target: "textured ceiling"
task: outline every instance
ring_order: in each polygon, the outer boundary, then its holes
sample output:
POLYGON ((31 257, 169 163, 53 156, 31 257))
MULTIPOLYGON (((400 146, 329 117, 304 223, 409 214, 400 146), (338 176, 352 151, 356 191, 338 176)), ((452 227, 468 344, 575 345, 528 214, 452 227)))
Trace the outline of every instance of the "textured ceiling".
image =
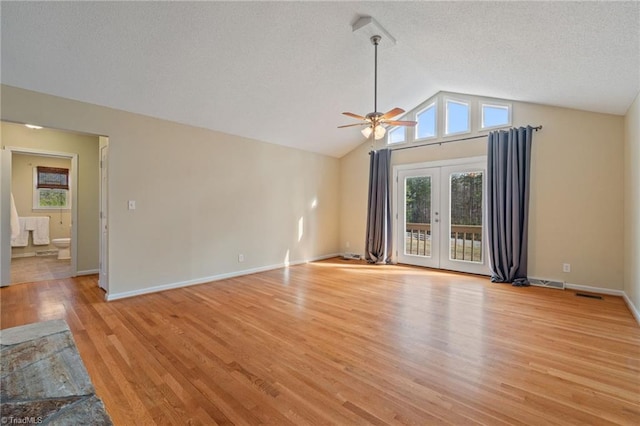
POLYGON ((379 51, 378 110, 385 111, 397 106, 409 110, 441 90, 554 105, 623 115, 640 89, 640 3, 634 2, 167 2, 1 2, 1 78, 5 84, 335 156, 342 156, 363 141, 358 128, 336 129, 340 125, 354 122, 341 114, 342 110, 365 114, 373 110, 373 47, 352 33, 351 24, 360 16, 373 16, 397 41, 396 45, 379 51))

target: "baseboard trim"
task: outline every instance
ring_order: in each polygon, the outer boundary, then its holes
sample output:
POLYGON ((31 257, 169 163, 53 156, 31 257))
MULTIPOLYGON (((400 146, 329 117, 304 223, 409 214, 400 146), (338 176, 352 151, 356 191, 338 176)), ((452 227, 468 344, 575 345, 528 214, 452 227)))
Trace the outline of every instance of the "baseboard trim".
POLYGON ((618 290, 581 285, 566 283, 565 286, 566 289, 574 290, 583 291, 608 295, 618 296, 622 297, 635 320, 640 326, 640 313, 626 293, 622 290, 618 290))
MULTIPOLYGON (((341 257, 344 253, 334 253, 303 260, 285 262, 261 267, 221 274, 157 286, 132 291, 117 293, 108 293, 104 296, 106 301, 112 301, 147 294, 185 287, 213 282, 226 279, 288 267, 336 257, 341 257)), ((627 305, 633 316, 640 326, 640 313, 624 291, 620 290, 565 283, 565 290, 576 290, 622 297, 627 305)), ((99 273, 99 270, 89 270, 85 271, 78 271, 77 275, 89 275, 99 273)))
POLYGON ((80 276, 89 275, 99 274, 99 269, 93 269, 91 270, 77 271, 76 276, 80 276))
POLYGON ((339 252, 325 255, 308 259, 295 261, 291 261, 255 268, 221 274, 173 283, 136 290, 132 291, 116 293, 106 293, 105 300, 110 301, 163 291, 185 287, 202 284, 209 283, 216 281, 273 270, 327 259, 340 256, 339 252))
POLYGON ((602 294, 618 296, 622 297, 625 294, 623 290, 610 289, 606 288, 595 287, 582 285, 574 284, 566 282, 565 284, 565 288, 571 290, 575 290, 602 294))
POLYGON ((626 293, 623 293, 623 297, 629 309, 639 325, 640 325, 640 312, 634 305, 631 300, 626 293))
POLYGON ((33 252, 26 252, 28 253, 15 254, 10 257, 13 258, 20 258, 35 257, 37 253, 33 252))

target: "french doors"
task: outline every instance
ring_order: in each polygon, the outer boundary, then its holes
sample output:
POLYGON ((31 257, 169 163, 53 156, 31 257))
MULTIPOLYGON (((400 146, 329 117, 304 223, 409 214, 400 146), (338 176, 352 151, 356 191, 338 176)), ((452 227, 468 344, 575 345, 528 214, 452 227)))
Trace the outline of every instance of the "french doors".
POLYGON ((472 159, 398 166, 394 171, 396 176, 395 199, 396 217, 396 259, 400 263, 488 275, 489 273, 486 245, 485 191, 486 160, 472 159))

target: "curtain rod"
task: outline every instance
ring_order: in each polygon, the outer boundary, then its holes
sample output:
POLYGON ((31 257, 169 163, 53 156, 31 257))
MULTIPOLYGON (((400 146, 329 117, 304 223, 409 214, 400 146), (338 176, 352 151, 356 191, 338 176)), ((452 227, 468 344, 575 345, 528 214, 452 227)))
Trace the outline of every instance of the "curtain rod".
MULTIPOLYGON (((488 137, 488 133, 487 135, 473 136, 471 137, 461 138, 453 140, 449 140, 438 142, 433 142, 397 148, 390 148, 390 151, 397 151, 402 150, 422 147, 434 145, 441 145, 449 143, 470 140, 488 137)), ((542 125, 535 127, 531 128, 537 132, 542 129, 542 125)))

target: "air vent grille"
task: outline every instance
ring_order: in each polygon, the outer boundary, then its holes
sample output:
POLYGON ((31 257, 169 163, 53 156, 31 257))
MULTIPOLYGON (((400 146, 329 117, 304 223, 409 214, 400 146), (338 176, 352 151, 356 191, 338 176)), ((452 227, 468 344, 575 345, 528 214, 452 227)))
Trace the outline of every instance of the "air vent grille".
POLYGON ((565 288, 565 283, 561 281, 557 281, 537 278, 529 278, 529 281, 531 285, 535 286, 552 288, 564 290, 565 288))
POLYGON ((361 260, 361 258, 362 258, 360 254, 350 253, 345 253, 342 257, 346 260, 361 260))
POLYGON ((596 299, 600 300, 604 300, 602 296, 597 295, 593 294, 583 293, 578 292, 577 291, 576 296, 581 297, 596 299))

